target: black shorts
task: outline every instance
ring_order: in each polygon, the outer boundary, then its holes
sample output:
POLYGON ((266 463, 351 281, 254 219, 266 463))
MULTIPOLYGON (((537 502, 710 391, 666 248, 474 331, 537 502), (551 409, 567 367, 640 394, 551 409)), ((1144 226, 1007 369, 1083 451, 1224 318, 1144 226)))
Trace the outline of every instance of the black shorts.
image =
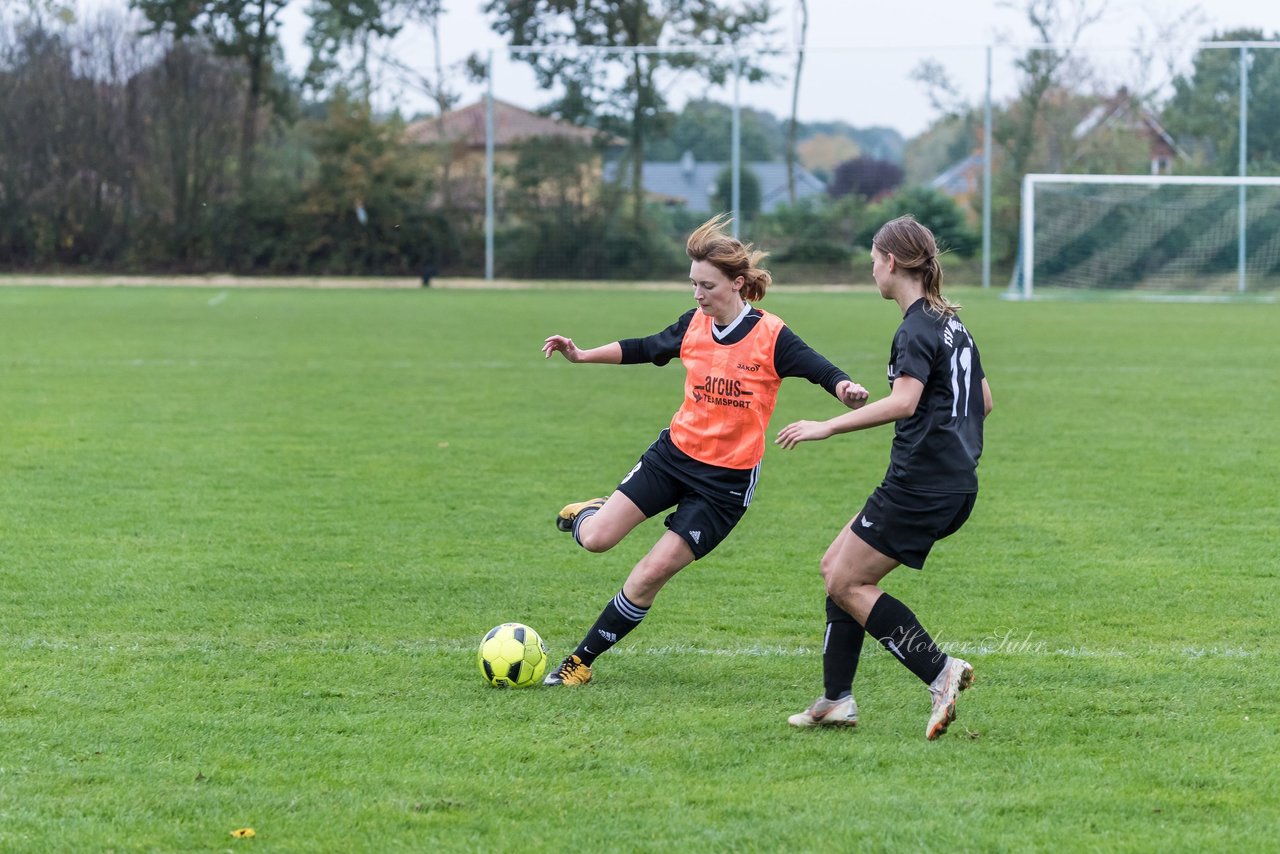
POLYGON ((851 530, 877 551, 915 569, 922 568, 933 544, 957 531, 967 520, 976 502, 976 493, 932 493, 911 491, 895 484, 884 483, 874 491, 851 525, 851 530))
POLYGON ((665 526, 688 542, 696 560, 704 557, 725 539, 749 506, 758 478, 759 466, 748 470, 726 469, 693 459, 676 447, 665 428, 618 487, 649 519, 674 506, 675 510, 665 518, 665 526))

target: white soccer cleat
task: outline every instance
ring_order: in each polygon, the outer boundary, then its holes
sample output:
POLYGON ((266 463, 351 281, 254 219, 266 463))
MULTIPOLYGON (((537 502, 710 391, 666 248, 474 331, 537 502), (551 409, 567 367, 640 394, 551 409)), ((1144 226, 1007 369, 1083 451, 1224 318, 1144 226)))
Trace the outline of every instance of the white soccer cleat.
POLYGON ((839 700, 829 700, 823 696, 818 697, 811 706, 803 712, 790 716, 788 720, 789 724, 796 727, 830 726, 856 727, 858 711, 856 702, 851 694, 839 700))
POLYGON ((969 687, 972 682, 974 674, 973 668, 969 663, 954 657, 949 657, 942 671, 929 687, 932 698, 932 712, 926 730, 926 738, 933 741, 946 732, 949 725, 956 717, 955 705, 958 694, 969 687))

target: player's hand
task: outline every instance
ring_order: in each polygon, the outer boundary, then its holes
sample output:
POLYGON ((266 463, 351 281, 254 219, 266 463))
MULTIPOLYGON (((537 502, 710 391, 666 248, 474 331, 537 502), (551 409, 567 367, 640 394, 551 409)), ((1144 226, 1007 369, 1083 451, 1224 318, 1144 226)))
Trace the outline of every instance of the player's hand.
POLYGON ((779 433, 775 443, 785 449, 791 449, 801 442, 826 439, 834 434, 827 422, 809 421, 805 420, 792 423, 783 428, 779 433))
POLYGON ((866 404, 869 398, 869 392, 860 384, 849 381, 843 381, 836 386, 836 396, 849 408, 855 410, 866 404))
POLYGON ((552 335, 545 340, 542 350, 545 358, 549 358, 555 352, 560 351, 568 361, 572 363, 579 362, 580 352, 571 339, 560 335, 552 335))

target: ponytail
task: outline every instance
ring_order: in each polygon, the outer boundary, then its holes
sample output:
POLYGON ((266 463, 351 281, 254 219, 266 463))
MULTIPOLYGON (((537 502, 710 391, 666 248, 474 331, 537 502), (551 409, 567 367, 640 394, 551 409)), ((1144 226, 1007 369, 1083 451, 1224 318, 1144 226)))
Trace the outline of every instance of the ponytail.
POLYGON ((920 279, 928 308, 936 314, 953 317, 963 306, 953 303, 942 294, 943 271, 939 261, 939 252, 934 234, 910 215, 906 215, 885 223, 878 231, 873 239, 873 243, 881 252, 893 255, 897 266, 910 275, 920 279))

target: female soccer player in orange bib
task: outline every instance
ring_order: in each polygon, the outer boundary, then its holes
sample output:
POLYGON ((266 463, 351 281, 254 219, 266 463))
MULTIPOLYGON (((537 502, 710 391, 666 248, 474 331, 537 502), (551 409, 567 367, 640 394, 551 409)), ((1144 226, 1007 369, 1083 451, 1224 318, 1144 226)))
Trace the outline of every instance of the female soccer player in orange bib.
POLYGON ((765 447, 765 432, 783 377, 802 377, 820 385, 851 409, 863 405, 868 392, 802 341, 778 317, 754 307, 771 283, 771 274, 759 266, 765 255, 724 232, 728 220, 721 215, 703 224, 686 241, 693 295, 696 305, 665 330, 644 338, 626 339, 584 351, 562 335, 548 336, 542 350, 546 358, 559 351, 572 363, 633 364, 647 362, 662 366, 678 356, 686 371, 683 405, 611 496, 570 504, 558 514, 557 526, 590 552, 606 552, 646 519, 675 507, 665 520, 667 530, 631 571, 619 593, 608 603, 577 648, 544 680, 547 685, 583 685, 591 680, 593 660, 639 625, 665 583, 692 561, 704 557, 728 536, 752 500, 765 447))
POLYGON ((823 651, 824 693, 805 711, 789 717, 793 726, 854 726, 858 712, 851 685, 861 652, 864 628, 930 688, 933 703, 925 737, 936 740, 955 717, 956 696, 973 680, 971 664, 941 652, 910 609, 876 585, 901 563, 920 570, 933 544, 960 529, 971 513, 979 489, 976 471, 983 444, 983 423, 993 404, 975 341, 956 315, 959 308, 941 295, 942 274, 934 234, 908 216, 888 222, 877 232, 872 245, 873 276, 883 298, 895 300, 904 317, 893 339, 888 369, 890 396, 822 422, 799 421, 782 428, 775 443, 790 450, 799 443, 894 422, 896 426, 886 478, 830 545, 820 563, 827 592, 827 628, 823 651))

